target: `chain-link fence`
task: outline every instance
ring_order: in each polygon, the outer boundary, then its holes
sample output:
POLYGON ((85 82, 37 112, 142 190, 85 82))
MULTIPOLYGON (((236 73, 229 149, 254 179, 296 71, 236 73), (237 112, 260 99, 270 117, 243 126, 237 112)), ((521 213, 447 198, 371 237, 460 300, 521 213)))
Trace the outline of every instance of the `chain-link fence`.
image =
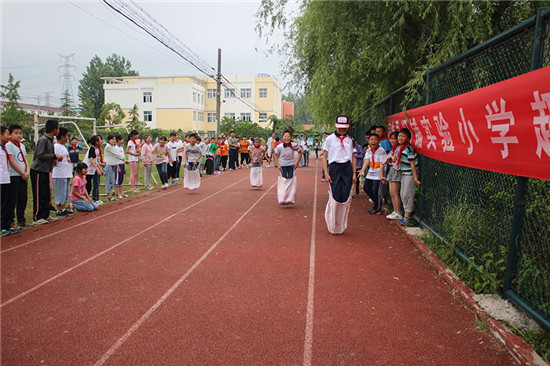
MULTIPOLYGON (((422 183, 417 199, 416 214, 419 223, 437 235, 462 258, 482 266, 484 273, 500 292, 526 311, 546 329, 550 331, 550 181, 530 179, 451 164, 420 156, 420 179, 422 183)), ((550 17, 550 9, 540 10, 538 15, 520 24, 455 58, 429 71, 426 80, 426 90, 421 93, 426 100, 415 100, 405 103, 405 88, 401 89, 385 99, 370 110, 363 125, 355 128, 356 137, 361 141, 367 128, 374 124, 379 124, 385 120, 385 116, 458 95, 520 75, 539 67, 550 65, 550 39, 544 37, 550 17), (535 48, 543 46, 545 51, 537 53, 535 48)))

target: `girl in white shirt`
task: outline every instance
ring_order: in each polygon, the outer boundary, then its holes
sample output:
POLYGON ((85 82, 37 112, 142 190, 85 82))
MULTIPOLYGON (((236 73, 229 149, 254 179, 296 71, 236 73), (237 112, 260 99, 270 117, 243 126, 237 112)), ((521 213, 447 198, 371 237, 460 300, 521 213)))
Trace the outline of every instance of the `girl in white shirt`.
POLYGON ((135 193, 139 193, 139 190, 135 187, 138 182, 138 178, 139 156, 141 155, 139 138, 139 132, 136 130, 132 130, 129 135, 129 140, 127 144, 126 152, 129 156, 130 172, 131 170, 129 183, 131 187, 131 192, 135 193))
POLYGON ((283 134, 283 142, 276 147, 273 151, 275 162, 283 178, 289 179, 293 178, 294 174, 294 170, 297 169, 299 163, 301 159, 303 152, 299 144, 292 142, 292 133, 289 131, 285 131, 283 134), (295 158, 294 151, 299 152, 295 158))

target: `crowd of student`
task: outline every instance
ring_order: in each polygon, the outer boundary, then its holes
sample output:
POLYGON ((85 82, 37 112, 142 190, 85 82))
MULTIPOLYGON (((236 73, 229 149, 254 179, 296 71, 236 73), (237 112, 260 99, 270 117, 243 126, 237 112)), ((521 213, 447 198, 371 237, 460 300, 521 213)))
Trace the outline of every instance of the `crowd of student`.
MULTIPOLYGON (((153 164, 159 173, 161 189, 179 184, 182 165, 190 177, 192 171, 199 175, 251 167, 251 186, 260 188, 263 182, 261 167, 272 165, 281 171, 280 187, 288 181, 295 198, 295 185, 294 172, 299 166, 308 167, 310 151, 314 151, 316 158, 326 158, 321 180, 328 178, 332 191, 340 203, 347 202, 352 192, 346 186, 353 180, 355 194, 364 189, 374 207, 366 211, 370 214, 380 214, 385 197, 390 194, 394 210, 387 218, 399 220, 403 226, 412 214, 415 188, 419 184, 416 154, 410 144, 411 132, 406 129, 394 132, 387 138, 384 126, 374 126, 365 135, 367 143, 362 146, 347 135, 347 128, 340 128, 332 134, 324 134, 321 141, 315 139, 310 147, 307 137, 295 142, 290 131, 285 131, 280 139, 275 133, 266 140, 243 136, 239 140, 233 130, 227 138, 223 133, 218 137, 201 139, 197 134, 189 134, 182 141, 175 131, 168 137, 162 135, 154 145, 150 134, 141 139, 138 131, 131 131, 126 142, 122 135, 107 135, 105 143, 102 135, 92 135, 82 163, 79 156, 84 149, 73 136, 69 142, 68 129, 59 126, 55 119, 46 122, 44 134, 37 142, 32 167, 28 164, 21 125, 2 126, 1 140, 0 173, 2 212, 2 235, 13 233, 23 228, 55 221, 51 211, 58 217, 70 216, 75 211, 93 211, 103 204, 99 196, 101 176, 105 178, 105 193, 109 202, 127 197, 122 188, 128 165, 130 192, 139 193, 138 170, 140 161, 144 169, 144 189, 155 189, 151 182, 153 164), (28 200, 27 189, 29 179, 32 185, 33 201, 33 220, 28 222, 24 215, 28 200), (349 140, 353 150, 351 156, 345 142, 349 140), (345 184, 334 184, 342 176, 345 184), (351 178, 346 177, 347 171, 354 171, 351 178), (348 170, 336 171, 339 165, 348 170)), ((294 199, 284 200, 283 203, 294 203, 294 199)))

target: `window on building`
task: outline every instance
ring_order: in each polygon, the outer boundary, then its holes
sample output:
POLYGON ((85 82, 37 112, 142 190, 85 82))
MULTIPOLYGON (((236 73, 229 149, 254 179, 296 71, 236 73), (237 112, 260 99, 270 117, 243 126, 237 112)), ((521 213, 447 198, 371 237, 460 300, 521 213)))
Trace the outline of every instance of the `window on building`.
POLYGON ((266 98, 268 97, 267 92, 267 88, 259 88, 259 97, 262 98, 266 98))
POLYGON ((197 120, 197 112, 195 111, 193 111, 193 120, 197 120))
POLYGON ((204 121, 204 112, 198 112, 199 121, 204 121))
POLYGON ((260 123, 264 123, 267 122, 267 113, 259 113, 259 121, 260 123))
POLYGON ((153 115, 152 111, 144 111, 143 114, 143 120, 146 122, 152 122, 153 119, 153 115))
POLYGON ((231 98, 235 97, 235 89, 225 89, 224 92, 224 97, 227 98, 231 98))
POLYGON ((152 92, 143 92, 143 102, 146 103, 152 103, 152 92))
POLYGON ((224 113, 224 117, 228 118, 235 119, 235 113, 224 113))
POLYGON ((246 98, 251 98, 251 88, 242 88, 240 89, 241 97, 246 98))
POLYGON ((207 94, 207 98, 212 99, 216 98, 217 93, 217 89, 208 89, 207 94))
POLYGON ((240 113, 240 119, 243 121, 251 121, 251 113, 240 113))
POLYGON ((193 92, 193 103, 196 103, 197 101, 197 93, 195 92, 193 92))
POLYGON ((209 113, 211 112, 207 113, 207 122, 216 122, 216 113, 209 113))

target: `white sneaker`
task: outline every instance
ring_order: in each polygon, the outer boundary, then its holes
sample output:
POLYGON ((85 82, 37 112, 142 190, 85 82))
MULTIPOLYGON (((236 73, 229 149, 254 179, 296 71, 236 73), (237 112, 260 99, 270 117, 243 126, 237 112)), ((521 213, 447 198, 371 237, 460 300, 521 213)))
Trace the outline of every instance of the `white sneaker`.
POLYGON ((44 220, 48 221, 46 222, 53 222, 57 221, 57 218, 50 216, 44 220))
POLYGON ((179 181, 179 178, 176 178, 173 180, 178 181, 179 181))
POLYGON ((391 214, 387 215, 386 214, 386 218, 392 220, 397 218, 397 214, 394 210, 391 214))
POLYGON ((104 202, 100 200, 96 201, 95 200, 96 205, 100 206, 104 204, 104 202))
POLYGON ((151 190, 155 188, 152 186, 147 187, 148 190, 151 190))
POLYGON ((161 187, 162 189, 166 189, 167 188, 167 184, 163 184, 161 187))
POLYGON ((33 222, 34 225, 39 225, 48 223, 50 221, 48 221, 44 219, 40 219, 33 222))

